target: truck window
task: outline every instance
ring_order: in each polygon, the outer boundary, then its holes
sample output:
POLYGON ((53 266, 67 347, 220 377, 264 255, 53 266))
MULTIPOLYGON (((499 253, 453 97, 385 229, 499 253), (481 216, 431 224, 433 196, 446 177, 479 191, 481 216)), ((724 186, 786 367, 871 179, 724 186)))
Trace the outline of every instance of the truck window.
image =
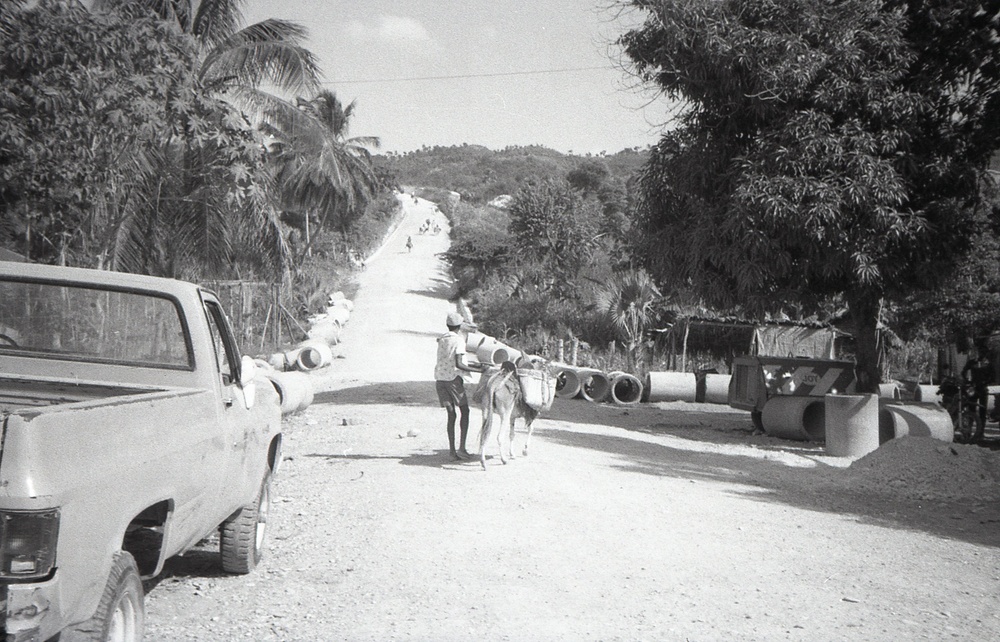
POLYGON ((236 380, 236 373, 233 368, 233 364, 239 364, 239 356, 223 310, 215 301, 206 300, 205 305, 208 321, 216 356, 216 362, 224 384, 228 385, 236 380))
POLYGON ((171 298, 157 294, 109 289, 94 286, 40 281, 0 280, 0 352, 37 357, 169 368, 191 368, 192 363, 189 337, 178 303, 171 298))

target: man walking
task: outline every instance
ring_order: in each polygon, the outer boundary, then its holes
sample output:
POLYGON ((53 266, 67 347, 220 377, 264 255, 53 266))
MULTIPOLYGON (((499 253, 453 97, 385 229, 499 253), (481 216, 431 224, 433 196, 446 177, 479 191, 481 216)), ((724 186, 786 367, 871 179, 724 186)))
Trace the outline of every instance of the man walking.
POLYGON ((449 331, 438 338, 437 358, 435 369, 436 389, 441 406, 447 410, 447 432, 451 457, 455 460, 470 459, 466 446, 469 424, 469 406, 464 384, 471 381, 473 372, 481 372, 481 366, 466 363, 466 334, 470 328, 465 324, 462 316, 456 312, 452 312, 447 315, 446 324, 449 331), (455 431, 455 421, 460 412, 460 435, 459 446, 456 450, 455 431))

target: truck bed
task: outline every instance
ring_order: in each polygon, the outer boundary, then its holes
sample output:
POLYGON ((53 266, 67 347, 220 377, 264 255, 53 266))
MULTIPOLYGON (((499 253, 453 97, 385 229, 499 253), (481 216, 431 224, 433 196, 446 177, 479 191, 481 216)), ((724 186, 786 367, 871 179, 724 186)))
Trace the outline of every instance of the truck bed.
POLYGON ((45 378, 32 378, 0 376, 0 413, 7 413, 23 409, 89 401, 127 395, 131 395, 154 391, 149 388, 140 388, 106 384, 98 382, 77 382, 73 383, 45 378))

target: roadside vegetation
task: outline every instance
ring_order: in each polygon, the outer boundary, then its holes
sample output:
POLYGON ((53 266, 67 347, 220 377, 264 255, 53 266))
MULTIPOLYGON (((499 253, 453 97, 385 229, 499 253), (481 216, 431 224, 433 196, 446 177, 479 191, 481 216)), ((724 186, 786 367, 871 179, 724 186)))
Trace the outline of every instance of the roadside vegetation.
POLYGON ((0 243, 34 261, 126 271, 215 283, 234 280, 280 284, 288 316, 302 316, 317 287, 337 288, 351 275, 351 258, 378 243, 398 209, 385 176, 376 173, 368 153, 379 141, 348 136, 354 105, 343 105, 332 92, 319 90, 319 72, 311 53, 301 45, 306 35, 299 25, 275 19, 244 27, 237 0, 96 0, 89 9, 79 2, 10 0, 0 7, 0 243))

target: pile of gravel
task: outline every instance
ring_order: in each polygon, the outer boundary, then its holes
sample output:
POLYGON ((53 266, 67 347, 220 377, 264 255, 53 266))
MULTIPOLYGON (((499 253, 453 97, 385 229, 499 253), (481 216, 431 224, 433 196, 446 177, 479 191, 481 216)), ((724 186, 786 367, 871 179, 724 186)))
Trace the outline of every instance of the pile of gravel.
POLYGON ((854 490, 895 496, 924 501, 942 501, 965 500, 984 502, 1000 500, 1000 453, 977 446, 947 443, 924 437, 905 437, 889 441, 867 455, 853 462, 847 470, 847 485, 854 490))

